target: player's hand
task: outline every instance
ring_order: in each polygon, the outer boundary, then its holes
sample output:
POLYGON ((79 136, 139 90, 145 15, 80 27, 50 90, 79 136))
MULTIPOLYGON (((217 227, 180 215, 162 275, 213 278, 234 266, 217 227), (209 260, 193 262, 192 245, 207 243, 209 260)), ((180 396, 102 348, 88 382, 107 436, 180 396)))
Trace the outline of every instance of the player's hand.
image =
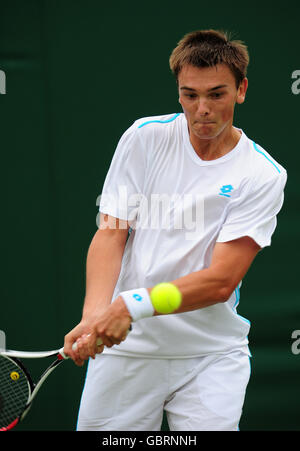
POLYGON ((78 366, 82 366, 85 360, 89 358, 95 358, 95 355, 103 352, 104 346, 111 347, 119 344, 126 339, 131 322, 131 318, 122 297, 119 297, 104 310, 95 312, 84 317, 80 323, 65 337, 65 342, 64 351, 78 366), (97 340, 100 338, 102 342, 101 346, 97 345, 97 340), (76 350, 71 348, 76 341, 76 350))
POLYGON ((76 341, 76 349, 73 343, 72 349, 75 355, 75 360, 74 360, 76 364, 82 365, 84 361, 91 357, 93 360, 97 354, 102 353, 104 348, 104 344, 100 340, 99 344, 99 339, 91 334, 82 334, 76 341))
POLYGON ((96 336, 101 339, 104 345, 108 347, 111 347, 119 344, 126 339, 132 320, 124 301, 122 297, 120 296, 115 299, 115 301, 103 312, 97 319, 94 331, 96 336))
POLYGON ((79 347, 77 347, 77 351, 74 351, 72 347, 76 341, 81 339, 79 338, 88 334, 88 325, 84 322, 82 321, 73 329, 65 336, 64 345, 64 353, 70 357, 74 362, 76 365, 81 366, 84 364, 85 359, 80 357, 79 351, 79 347))
POLYGON ((90 357, 95 358, 95 354, 103 352, 104 346, 97 346, 96 341, 96 336, 93 335, 93 331, 95 326, 95 321, 94 320, 99 314, 99 312, 95 313, 82 319, 80 323, 65 336, 64 348, 64 352, 74 361, 76 365, 81 366, 83 365, 85 360, 86 360, 90 357), (76 342, 76 351, 73 346, 76 342))

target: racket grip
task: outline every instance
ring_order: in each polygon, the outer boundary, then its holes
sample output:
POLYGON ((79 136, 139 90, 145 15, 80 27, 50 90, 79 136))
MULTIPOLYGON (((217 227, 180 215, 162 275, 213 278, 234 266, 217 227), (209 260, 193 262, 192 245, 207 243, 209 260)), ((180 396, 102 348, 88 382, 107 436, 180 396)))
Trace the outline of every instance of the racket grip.
MULTIPOLYGON (((97 346, 101 346, 103 343, 101 339, 102 338, 98 338, 96 342, 97 346)), ((77 343, 75 341, 72 346, 72 350, 75 351, 76 351, 77 347, 77 343)), ((131 324, 127 332, 127 336, 128 334, 132 329, 131 324)), ((90 335, 89 333, 88 336, 90 335)))
MULTIPOLYGON (((64 359, 69 359, 69 356, 65 354, 64 349, 64 347, 60 348, 58 351, 59 360, 64 359)), ((75 351, 77 348, 77 344, 75 341, 72 346, 73 351, 75 351)), ((98 338, 97 341, 97 345, 100 346, 101 346, 102 342, 101 338, 98 338)))

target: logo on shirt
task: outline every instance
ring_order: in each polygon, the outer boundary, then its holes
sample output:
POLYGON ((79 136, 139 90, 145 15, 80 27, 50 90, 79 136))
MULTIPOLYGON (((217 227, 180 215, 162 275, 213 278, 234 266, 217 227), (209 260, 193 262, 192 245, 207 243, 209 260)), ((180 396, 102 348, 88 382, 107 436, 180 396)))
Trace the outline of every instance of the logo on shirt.
POLYGON ((232 196, 228 193, 231 193, 234 188, 233 189, 232 185, 223 185, 220 189, 220 193, 218 194, 226 197, 230 197, 232 196))
POLYGON ((138 302, 142 301, 143 297, 142 299, 142 295, 141 297, 140 295, 136 293, 137 294, 133 294, 133 298, 138 301, 140 301, 138 302))

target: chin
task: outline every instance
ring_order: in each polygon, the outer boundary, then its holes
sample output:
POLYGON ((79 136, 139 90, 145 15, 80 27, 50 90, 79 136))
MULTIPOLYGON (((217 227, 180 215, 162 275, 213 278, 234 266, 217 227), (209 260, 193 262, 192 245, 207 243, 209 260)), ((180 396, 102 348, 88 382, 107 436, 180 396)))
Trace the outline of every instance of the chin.
POLYGON ((194 135, 199 139, 207 140, 216 138, 217 137, 219 133, 214 132, 208 133, 202 133, 195 131, 194 130, 194 135))

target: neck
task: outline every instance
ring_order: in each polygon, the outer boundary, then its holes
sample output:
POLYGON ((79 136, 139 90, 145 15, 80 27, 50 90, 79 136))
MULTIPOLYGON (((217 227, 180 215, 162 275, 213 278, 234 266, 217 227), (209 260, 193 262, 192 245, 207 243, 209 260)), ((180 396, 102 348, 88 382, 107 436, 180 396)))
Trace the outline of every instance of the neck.
POLYGON ((231 125, 227 129, 227 126, 219 135, 214 138, 208 139, 201 139, 189 131, 190 141, 195 151, 199 157, 203 160, 214 160, 219 158, 230 152, 237 144, 241 136, 241 133, 231 125))

